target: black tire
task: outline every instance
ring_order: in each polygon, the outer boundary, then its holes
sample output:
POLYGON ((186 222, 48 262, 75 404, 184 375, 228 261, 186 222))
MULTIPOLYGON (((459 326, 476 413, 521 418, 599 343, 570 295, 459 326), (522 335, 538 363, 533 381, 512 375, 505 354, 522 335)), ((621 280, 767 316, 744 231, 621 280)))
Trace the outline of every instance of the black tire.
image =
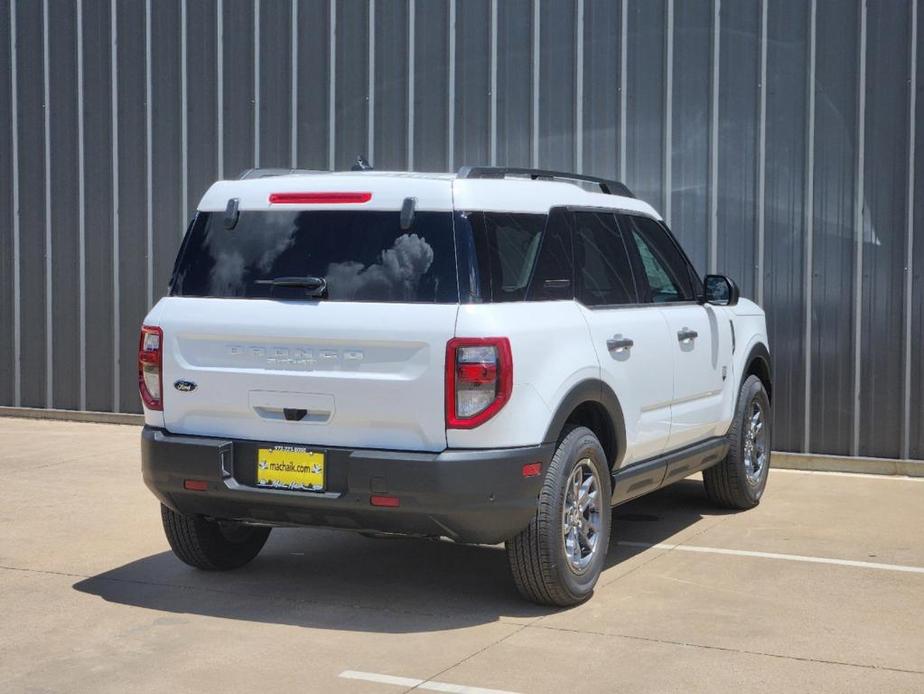
POLYGON ((576 427, 567 432, 559 444, 550 462, 538 500, 537 512, 526 529, 506 543, 506 550, 515 585, 524 598, 537 604, 557 606, 569 606, 581 603, 590 597, 604 565, 610 537, 611 511, 611 483, 606 456, 595 434, 585 427, 576 427), (585 459, 590 465, 582 464, 583 471, 587 473, 585 481, 595 473, 598 491, 595 519, 598 524, 594 549, 588 552, 589 564, 579 572, 575 570, 566 555, 563 527, 564 504, 567 497, 566 487, 576 467, 585 459))
POLYGON ((711 501, 726 508, 744 510, 757 506, 766 488, 770 464, 771 436, 771 412, 769 398, 761 381, 757 376, 751 375, 745 380, 740 389, 734 418, 728 435, 729 447, 727 457, 720 463, 704 471, 703 477, 706 494, 711 501), (746 460, 748 441, 748 425, 755 405, 762 409, 766 438, 764 448, 766 457, 757 475, 750 475, 746 460))
POLYGON ((257 556, 268 538, 271 528, 213 521, 199 516, 182 515, 161 504, 162 519, 165 534, 174 553, 181 561, 195 568, 212 571, 236 569, 245 565, 257 556))

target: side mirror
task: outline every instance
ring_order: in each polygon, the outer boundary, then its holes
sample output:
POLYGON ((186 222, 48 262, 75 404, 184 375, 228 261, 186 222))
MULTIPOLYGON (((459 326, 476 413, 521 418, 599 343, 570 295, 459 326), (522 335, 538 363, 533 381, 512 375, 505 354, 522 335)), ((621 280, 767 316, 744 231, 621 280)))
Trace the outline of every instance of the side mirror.
POLYGON ((710 304, 724 306, 733 306, 737 304, 740 296, 740 292, 738 287, 733 280, 726 276, 722 275, 707 275, 704 279, 704 283, 705 301, 710 304))

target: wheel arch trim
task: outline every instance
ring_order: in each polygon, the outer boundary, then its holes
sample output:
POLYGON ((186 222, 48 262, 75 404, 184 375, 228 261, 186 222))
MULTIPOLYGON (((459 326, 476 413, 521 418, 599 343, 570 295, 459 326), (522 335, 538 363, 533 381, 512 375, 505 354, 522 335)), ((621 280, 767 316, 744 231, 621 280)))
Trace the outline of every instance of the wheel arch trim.
MULTIPOLYGON (((739 391, 747 377, 752 371, 752 367, 757 363, 762 365, 767 380, 766 387, 768 398, 772 404, 773 400, 773 374, 771 357, 767 346, 762 342, 756 342, 751 348, 744 362, 739 385, 739 391)), ((757 377, 761 377, 759 373, 757 377)))
POLYGON ((586 403, 593 403, 601 406, 606 412, 613 431, 615 440, 616 454, 614 460, 608 461, 613 469, 620 465, 625 455, 627 442, 626 427, 622 408, 618 398, 610 386, 601 380, 591 378, 579 382, 572 387, 561 400, 552 417, 545 434, 543 443, 556 443, 568 419, 577 408, 586 403))

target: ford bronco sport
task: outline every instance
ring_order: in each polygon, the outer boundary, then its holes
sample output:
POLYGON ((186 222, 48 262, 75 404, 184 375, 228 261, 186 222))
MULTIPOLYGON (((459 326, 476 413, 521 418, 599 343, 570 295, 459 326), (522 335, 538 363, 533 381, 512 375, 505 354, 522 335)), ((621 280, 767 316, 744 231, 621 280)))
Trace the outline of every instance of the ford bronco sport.
POLYGON ((770 457, 771 374, 764 314, 723 275, 701 277, 656 212, 617 182, 548 170, 465 168, 454 175, 364 171, 339 173, 250 171, 237 181, 218 181, 205 193, 179 252, 167 295, 150 311, 141 330, 138 371, 146 425, 142 435, 143 479, 160 501, 166 538, 180 560, 207 571, 238 568, 256 557, 274 526, 321 526, 494 544, 504 542, 515 585, 525 598, 542 604, 569 605, 588 599, 601 572, 610 542, 611 507, 703 470, 706 496, 725 507, 744 509, 757 505, 766 486, 770 457))

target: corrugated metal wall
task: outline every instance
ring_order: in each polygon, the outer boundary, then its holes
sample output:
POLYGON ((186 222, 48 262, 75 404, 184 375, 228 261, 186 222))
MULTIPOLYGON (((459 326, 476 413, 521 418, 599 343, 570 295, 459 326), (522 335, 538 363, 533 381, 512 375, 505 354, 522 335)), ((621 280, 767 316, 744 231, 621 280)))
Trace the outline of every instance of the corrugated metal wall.
POLYGON ((138 412, 135 369, 137 330, 143 314, 164 290, 183 228, 209 182, 253 166, 345 168, 362 152, 379 168, 452 170, 464 164, 491 163, 577 170, 621 179, 662 211, 701 269, 728 273, 767 308, 776 368, 776 447, 791 451, 924 458, 924 124, 919 39, 924 33, 917 0, 44 0, 0 0, 0 405, 138 412))

